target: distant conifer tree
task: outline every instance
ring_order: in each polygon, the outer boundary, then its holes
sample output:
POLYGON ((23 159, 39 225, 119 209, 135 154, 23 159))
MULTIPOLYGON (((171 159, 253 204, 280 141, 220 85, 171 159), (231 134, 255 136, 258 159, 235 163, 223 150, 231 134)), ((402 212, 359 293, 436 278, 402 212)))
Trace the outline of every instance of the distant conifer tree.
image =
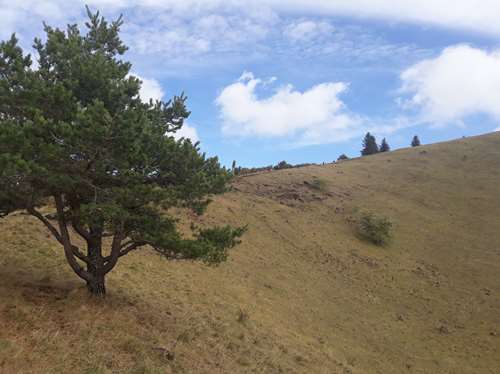
POLYGON ((383 138, 382 143, 381 143, 379 151, 382 152, 386 152, 390 151, 390 147, 385 138, 383 138))
POLYGON ((417 135, 415 135, 412 140, 411 145, 412 147, 416 147, 421 145, 420 139, 419 139, 417 135))
POLYGON ((337 162, 338 161, 348 160, 350 158, 347 155, 343 154, 342 154, 337 158, 337 162))
POLYGON ((275 166, 274 167, 275 170, 286 169, 291 168, 294 166, 290 164, 283 160, 284 161, 281 161, 275 166))
POLYGON ((378 153, 379 151, 378 145, 377 145, 375 137, 368 132, 365 136, 363 140, 363 148, 360 153, 364 156, 378 153))

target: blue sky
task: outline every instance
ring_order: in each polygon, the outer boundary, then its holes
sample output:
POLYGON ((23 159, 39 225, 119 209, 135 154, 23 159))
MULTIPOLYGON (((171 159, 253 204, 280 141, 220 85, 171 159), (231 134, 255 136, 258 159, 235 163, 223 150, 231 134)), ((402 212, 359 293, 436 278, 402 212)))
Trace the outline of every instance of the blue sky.
POLYGON ((0 0, 0 36, 3 40, 16 31, 24 48, 30 48, 33 37, 42 35, 42 21, 60 27, 76 22, 83 26, 85 18, 84 3, 111 19, 123 13, 125 22, 121 35, 130 49, 126 56, 133 64, 133 72, 145 82, 140 96, 167 99, 183 91, 189 96, 188 107, 193 112, 181 134, 200 140, 202 147, 208 154, 220 156, 222 162, 228 166, 235 159, 240 166, 256 166, 274 164, 283 159, 293 163, 333 161, 341 153, 358 157, 362 136, 368 131, 374 133, 379 141, 385 136, 393 149, 408 146, 413 134, 418 134, 424 144, 490 132, 500 127, 500 1, 432 0, 410 1, 382 0, 256 0, 251 2, 239 0, 133 0, 45 1, 19 0, 15 2, 0 0))

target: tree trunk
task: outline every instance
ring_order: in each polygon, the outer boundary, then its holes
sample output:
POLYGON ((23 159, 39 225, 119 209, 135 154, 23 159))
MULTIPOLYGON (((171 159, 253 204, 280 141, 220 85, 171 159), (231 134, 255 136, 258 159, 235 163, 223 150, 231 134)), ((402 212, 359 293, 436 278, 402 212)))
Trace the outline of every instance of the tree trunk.
POLYGON ((87 265, 87 271, 91 274, 91 278, 87 282, 87 287, 91 295, 98 297, 104 297, 106 293, 105 284, 105 275, 103 271, 104 261, 102 255, 102 251, 101 242, 99 239, 94 242, 88 242, 88 254, 89 262, 87 265))
POLYGON ((91 280, 87 282, 87 287, 91 295, 97 297, 104 297, 106 293, 105 284, 105 276, 103 275, 93 274, 93 276, 91 280))

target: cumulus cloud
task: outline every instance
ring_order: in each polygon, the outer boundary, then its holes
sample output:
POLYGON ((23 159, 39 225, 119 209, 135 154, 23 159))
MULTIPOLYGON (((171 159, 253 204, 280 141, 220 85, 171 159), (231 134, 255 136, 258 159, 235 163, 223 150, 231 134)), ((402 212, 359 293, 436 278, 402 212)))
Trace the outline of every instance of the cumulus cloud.
POLYGON ((500 52, 496 51, 491 52, 465 45, 458 45, 444 49, 440 55, 435 58, 424 60, 408 68, 401 74, 402 86, 401 91, 409 95, 401 100, 403 107, 419 109, 422 120, 440 125, 452 122, 459 122, 467 116, 475 114, 486 114, 498 119, 500 118, 500 52))
POLYGON ((272 137, 287 137, 295 143, 306 144, 326 143, 344 140, 358 133, 361 119, 348 111, 344 103, 339 97, 349 86, 343 82, 327 82, 316 85, 302 92, 297 90, 290 84, 279 87, 268 97, 260 98, 257 94, 257 90, 267 81, 257 78, 250 72, 244 72, 240 79, 224 88, 216 100, 223 123, 222 131, 226 135, 272 137))

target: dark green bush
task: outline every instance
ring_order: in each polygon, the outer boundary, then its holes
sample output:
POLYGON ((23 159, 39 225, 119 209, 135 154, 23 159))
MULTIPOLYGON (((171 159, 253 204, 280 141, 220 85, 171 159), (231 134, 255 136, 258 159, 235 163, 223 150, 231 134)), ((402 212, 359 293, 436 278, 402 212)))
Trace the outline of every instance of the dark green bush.
POLYGON ((283 160, 284 161, 281 161, 275 166, 274 167, 275 170, 277 170, 293 168, 293 165, 292 165, 287 162, 283 160))
POLYGON ((375 214, 371 212, 363 212, 358 220, 358 231, 360 236, 376 245, 381 246, 387 244, 390 240, 392 236, 392 231, 393 223, 386 217, 380 216, 375 214))

